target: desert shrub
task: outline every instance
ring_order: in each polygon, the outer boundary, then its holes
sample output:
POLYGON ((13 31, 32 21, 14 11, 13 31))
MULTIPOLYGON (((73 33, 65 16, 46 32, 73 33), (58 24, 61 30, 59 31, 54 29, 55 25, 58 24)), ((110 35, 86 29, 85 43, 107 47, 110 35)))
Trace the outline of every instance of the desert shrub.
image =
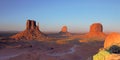
POLYGON ((116 45, 112 45, 114 46, 112 46, 107 50, 111 53, 120 54, 120 47, 116 45))
POLYGON ((109 56, 111 54, 109 52, 105 50, 102 50, 100 51, 96 54, 93 56, 93 60, 105 60, 105 57, 109 56))

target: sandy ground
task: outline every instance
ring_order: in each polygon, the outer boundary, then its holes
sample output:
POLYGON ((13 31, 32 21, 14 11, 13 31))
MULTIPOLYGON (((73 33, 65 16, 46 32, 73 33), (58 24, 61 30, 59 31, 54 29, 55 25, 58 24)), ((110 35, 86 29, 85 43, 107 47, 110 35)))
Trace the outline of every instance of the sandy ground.
POLYGON ((87 60, 88 58, 96 53, 97 53, 97 52, 102 45, 103 43, 101 42, 87 43, 71 44, 69 44, 71 43, 62 45, 50 43, 45 43, 41 42, 43 43, 34 42, 34 46, 30 48, 31 47, 27 48, 9 48, 1 49, 0 52, 0 60, 87 60))
MULTIPOLYGON (((28 43, 32 44, 32 47, 15 48, 4 48, 0 49, 0 60, 88 60, 88 58, 92 56, 98 52, 99 48, 103 47, 103 42, 93 42, 81 43, 78 41, 82 38, 78 38, 82 35, 78 36, 74 36, 71 38, 58 36, 53 34, 54 35, 49 35, 49 37, 53 38, 48 41, 42 41, 40 42, 36 41, 32 41, 28 43), (58 41, 59 43, 58 39, 59 40, 63 40, 62 43, 65 43, 63 44, 59 44, 55 42, 58 41)), ((61 43, 61 41, 60 42, 61 43)))

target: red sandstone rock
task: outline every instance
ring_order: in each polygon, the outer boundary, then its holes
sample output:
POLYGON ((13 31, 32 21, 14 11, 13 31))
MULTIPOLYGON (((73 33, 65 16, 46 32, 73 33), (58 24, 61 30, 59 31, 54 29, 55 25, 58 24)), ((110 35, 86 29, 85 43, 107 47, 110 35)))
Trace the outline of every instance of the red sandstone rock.
POLYGON ((39 40, 47 38, 46 37, 44 33, 43 33, 39 30, 39 26, 36 25, 36 21, 32 20, 27 20, 26 27, 27 28, 23 31, 15 35, 11 36, 11 38, 18 40, 39 40))
POLYGON ((100 40, 104 40, 106 36, 105 32, 104 34, 103 31, 103 27, 101 23, 95 23, 90 26, 90 30, 88 34, 87 33, 86 38, 89 38, 95 40, 93 39, 100 40))
POLYGON ((112 32, 114 33, 110 33, 105 40, 104 44, 104 48, 108 48, 112 46, 113 45, 119 45, 120 47, 120 34, 118 33, 112 32))
POLYGON ((61 30, 61 32, 67 32, 67 26, 63 26, 61 30))
POLYGON ((27 20, 26 27, 26 28, 28 31, 31 27, 31 20, 27 20))
POLYGON ((71 35, 67 30, 67 26, 63 26, 60 32, 58 33, 65 36, 70 36, 71 35))
POLYGON ((90 28, 90 32, 103 32, 103 28, 102 24, 98 23, 95 23, 91 25, 90 28))

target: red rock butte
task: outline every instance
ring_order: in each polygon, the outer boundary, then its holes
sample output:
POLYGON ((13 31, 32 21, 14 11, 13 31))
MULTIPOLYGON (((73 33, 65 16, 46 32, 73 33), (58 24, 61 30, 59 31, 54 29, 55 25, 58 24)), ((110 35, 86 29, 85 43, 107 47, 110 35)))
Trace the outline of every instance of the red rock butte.
POLYGON ((115 32, 111 33, 106 37, 104 44, 104 48, 108 48, 112 46, 113 45, 119 45, 120 47, 120 34, 115 32))
POLYGON ((60 32, 59 33, 59 34, 68 36, 72 35, 68 32, 67 27, 68 26, 63 26, 60 32))
POLYGON ((90 31, 88 32, 103 32, 103 27, 101 23, 95 23, 90 26, 90 31))
POLYGON ((63 26, 61 30, 61 32, 67 32, 67 26, 63 26))
POLYGON ((101 23, 93 23, 90 27, 90 31, 89 32, 86 36, 88 37, 86 38, 96 38, 104 40, 106 36, 106 35, 107 34, 103 33, 103 27, 101 23))
POLYGON ((46 38, 46 35, 39 30, 39 25, 40 24, 36 25, 36 21, 32 20, 27 20, 26 25, 26 29, 23 31, 17 34, 10 37, 11 38, 18 40, 42 40, 46 38))

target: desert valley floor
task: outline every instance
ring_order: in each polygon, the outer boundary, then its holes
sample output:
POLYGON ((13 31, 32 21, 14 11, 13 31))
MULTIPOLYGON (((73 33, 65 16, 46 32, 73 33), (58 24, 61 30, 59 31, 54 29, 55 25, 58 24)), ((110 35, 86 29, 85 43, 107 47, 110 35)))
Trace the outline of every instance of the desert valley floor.
MULTIPOLYGON (((85 41, 81 42, 83 39, 83 35, 85 34, 72 34, 72 36, 62 36, 55 34, 48 34, 49 39, 48 40, 36 41, 38 40, 25 41, 21 41, 17 40, 19 41, 9 40, 10 39, 6 40, 8 38, 1 37, 0 52, 0 60, 90 60, 94 54, 96 54, 99 50, 99 48, 103 47, 103 41, 93 41, 87 42, 85 41)), ((8 36, 13 34, 12 33, 0 33, 4 36, 8 36)))

